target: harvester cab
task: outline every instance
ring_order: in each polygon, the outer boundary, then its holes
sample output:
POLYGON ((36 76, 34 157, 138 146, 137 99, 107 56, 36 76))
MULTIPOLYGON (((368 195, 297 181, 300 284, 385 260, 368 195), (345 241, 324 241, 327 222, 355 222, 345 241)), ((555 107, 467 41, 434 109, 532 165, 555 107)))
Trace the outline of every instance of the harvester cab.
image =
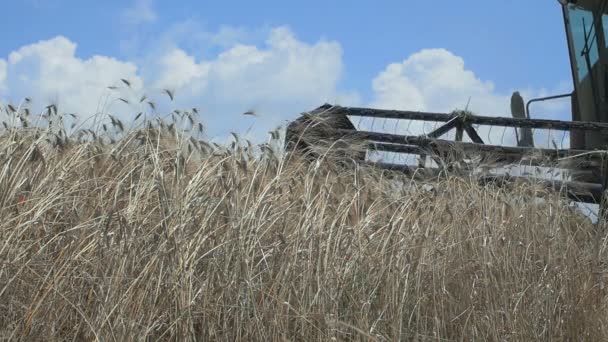
MULTIPOLYGON (((560 0, 562 7, 570 57, 574 90, 572 94, 572 121, 601 122, 608 122, 608 0, 560 0)), ((603 149, 608 143, 608 135, 590 131, 588 132, 573 130, 571 134, 571 148, 580 149, 603 149)))
POLYGON ((435 113, 401 110, 345 107, 326 104, 301 116, 289 124, 286 133, 286 149, 304 154, 309 158, 321 158, 325 154, 317 147, 358 145, 364 147, 364 152, 344 153, 343 159, 418 176, 436 177, 459 162, 474 160, 491 161, 494 170, 467 165, 463 171, 473 173, 484 184, 490 182, 501 185, 510 184, 514 181, 537 181, 577 202, 595 203, 604 206, 604 195, 608 182, 608 164, 605 152, 608 146, 608 0, 558 0, 562 10, 571 64, 573 91, 569 93, 531 99, 526 102, 517 91, 511 98, 511 117, 483 116, 460 110, 449 113, 435 113), (421 121, 435 125, 432 130, 417 135, 380 132, 353 124, 357 119, 366 118, 406 122, 421 121), (572 121, 536 119, 530 111, 531 103, 570 97, 572 121), (554 146, 542 148, 534 145, 533 130, 570 133, 569 148, 554 146), (493 171, 513 165, 520 168, 529 167, 560 170, 562 177, 558 179, 547 179, 543 175, 497 174, 493 171), (500 127, 513 133, 517 146, 493 145, 490 136, 478 132, 483 126, 500 127), (404 165, 369 159, 370 154, 375 152, 412 155, 418 157, 418 163, 404 165), (446 138, 449 132, 454 132, 453 138, 446 138))

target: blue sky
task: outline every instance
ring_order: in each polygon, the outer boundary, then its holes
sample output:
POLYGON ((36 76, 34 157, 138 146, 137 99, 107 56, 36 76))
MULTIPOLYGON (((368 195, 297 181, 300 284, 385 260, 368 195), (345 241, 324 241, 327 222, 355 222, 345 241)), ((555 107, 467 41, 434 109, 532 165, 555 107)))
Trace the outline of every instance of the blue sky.
MULTIPOLYGON (((258 126, 263 131, 325 101, 347 104, 427 110, 447 110, 455 106, 464 106, 470 95, 472 107, 489 115, 508 115, 508 96, 517 88, 529 97, 571 90, 571 77, 560 7, 555 0, 435 1, 310 1, 300 2, 272 1, 180 1, 131 0, 126 1, 25 0, 4 2, 0 34, 0 100, 15 102, 22 96, 38 96, 41 102, 60 100, 71 110, 89 111, 98 93, 84 94, 79 87, 64 84, 83 73, 87 87, 103 88, 101 81, 111 82, 110 76, 129 75, 140 93, 167 86, 177 91, 178 100, 174 105, 207 107, 214 115, 208 119, 218 135, 225 134, 239 118, 229 119, 232 113, 252 109, 268 113, 258 126), (57 64, 66 69, 46 70, 57 64), (459 80, 463 80, 462 89, 456 89, 459 80), (2 62, 7 70, 2 79, 2 62), (22 57, 10 59, 17 52, 22 57)), ((568 117, 564 105, 542 106, 538 116, 568 117)), ((237 122, 241 129, 250 127, 250 123, 237 122)))

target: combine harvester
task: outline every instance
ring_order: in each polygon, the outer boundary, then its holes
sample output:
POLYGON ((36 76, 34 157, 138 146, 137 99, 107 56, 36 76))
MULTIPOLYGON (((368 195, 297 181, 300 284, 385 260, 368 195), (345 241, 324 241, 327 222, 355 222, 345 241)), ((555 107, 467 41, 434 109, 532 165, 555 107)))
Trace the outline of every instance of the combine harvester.
MULTIPOLYGON (((434 113, 332 106, 327 104, 303 115, 288 125, 286 136, 286 148, 306 153, 314 158, 319 156, 317 146, 343 146, 347 144, 363 144, 365 151, 342 155, 348 159, 414 175, 435 175, 471 160, 482 160, 498 166, 521 165, 565 170, 568 176, 564 179, 558 180, 539 177, 511 176, 506 174, 487 172, 479 175, 480 182, 502 185, 517 181, 534 182, 555 190, 577 202, 599 204, 600 208, 598 215, 603 220, 608 212, 604 209, 608 203, 604 198, 608 180, 608 159, 605 153, 608 147, 608 0, 558 0, 562 8, 574 84, 574 90, 570 93, 528 100, 524 109, 524 101, 516 91, 511 98, 512 118, 502 117, 477 116, 464 111, 449 113, 434 113), (420 135, 401 135, 357 129, 349 118, 362 117, 377 119, 390 119, 441 123, 433 131, 420 135), (570 97, 571 103, 572 121, 530 119, 530 104, 570 97), (518 146, 487 145, 477 131, 480 126, 500 127, 514 129, 518 146), (561 131, 570 135, 570 149, 534 147, 532 129, 538 130, 561 131), (369 161, 367 157, 373 151, 417 155, 419 161, 417 165, 395 164, 369 161), (455 130, 455 139, 440 139, 449 132, 455 130), (465 132, 469 139, 463 139, 465 132)), ((478 172, 480 168, 472 167, 469 172, 478 172)))

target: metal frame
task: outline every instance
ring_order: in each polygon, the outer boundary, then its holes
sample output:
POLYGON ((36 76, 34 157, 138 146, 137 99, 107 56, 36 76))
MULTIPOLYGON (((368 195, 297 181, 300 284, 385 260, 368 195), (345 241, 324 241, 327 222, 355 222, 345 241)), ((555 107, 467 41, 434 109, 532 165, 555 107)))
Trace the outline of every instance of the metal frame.
POLYGON ((526 105, 526 115, 529 119, 530 115, 530 106, 531 104, 537 102, 541 102, 556 99, 571 97, 573 96, 573 93, 566 93, 568 94, 553 95, 553 96, 534 98, 529 100, 526 105))
MULTIPOLYGON (((608 175, 608 166, 604 152, 595 150, 553 149, 491 145, 485 144, 473 126, 475 124, 508 127, 525 127, 569 131, 574 130, 593 131, 608 134, 608 123, 586 122, 477 116, 467 112, 455 112, 450 114, 333 106, 326 104, 304 115, 289 124, 287 129, 286 140, 286 147, 300 152, 305 152, 313 158, 320 157, 308 148, 318 141, 324 141, 329 146, 338 141, 349 143, 364 142, 368 150, 384 151, 419 155, 425 157, 429 155, 440 160, 444 158, 457 158, 465 154, 479 155, 492 161, 496 165, 519 164, 555 167, 580 172, 582 165, 597 178, 595 182, 562 182, 536 178, 537 182, 549 188, 563 193, 569 198, 580 202, 595 203, 605 206, 604 196, 608 175), (428 134, 416 136, 360 131, 352 125, 344 125, 345 120, 350 116, 444 122, 444 124, 428 134), (438 138, 452 130, 457 130, 456 140, 446 140, 438 138), (473 142, 463 142, 462 137, 465 132, 473 142), (577 162, 564 163, 564 159, 577 162), (535 158, 525 159, 531 156, 535 158)), ((400 165, 370 162, 365 160, 365 153, 360 153, 354 158, 357 162, 414 175, 419 170, 428 175, 439 175, 442 170, 425 168, 424 164, 418 166, 400 165)), ((519 177, 488 175, 480 178, 480 183, 502 185, 515 181, 532 180, 536 177, 519 177)), ((448 163, 439 163, 445 167, 448 163)))

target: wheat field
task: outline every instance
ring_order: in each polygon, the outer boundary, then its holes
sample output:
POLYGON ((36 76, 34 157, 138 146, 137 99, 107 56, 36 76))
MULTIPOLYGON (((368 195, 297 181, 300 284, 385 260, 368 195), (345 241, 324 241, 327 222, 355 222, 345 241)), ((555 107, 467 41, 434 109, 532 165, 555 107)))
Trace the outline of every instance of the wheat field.
POLYGON ((608 339, 608 312, 604 284, 605 234, 560 198, 537 187, 523 185, 508 189, 478 186, 472 178, 446 175, 429 183, 414 182, 411 178, 366 167, 341 165, 329 156, 311 164, 291 153, 282 153, 275 135, 269 144, 254 145, 235 135, 233 144, 215 145, 191 138, 171 124, 159 122, 128 131, 113 117, 100 133, 84 130, 70 134, 48 128, 7 127, 0 136, 0 334, 1 340, 110 341, 161 340, 174 341, 558 341, 599 341, 608 339), (122 132, 119 138, 107 131, 122 132))

